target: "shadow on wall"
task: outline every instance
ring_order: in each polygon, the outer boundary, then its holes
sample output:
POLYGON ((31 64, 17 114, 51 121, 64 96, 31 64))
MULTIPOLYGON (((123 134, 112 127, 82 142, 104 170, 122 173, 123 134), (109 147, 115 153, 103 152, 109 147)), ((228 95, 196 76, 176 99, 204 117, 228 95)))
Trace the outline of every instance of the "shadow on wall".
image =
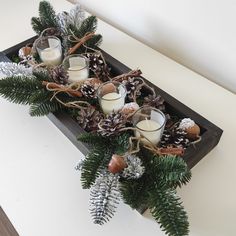
MULTIPOLYGON (((79 1, 84 5, 86 10, 96 15, 101 19, 117 28, 140 41, 192 70, 236 94, 236 67, 234 63, 236 60, 236 55, 228 51, 227 47, 216 47, 219 45, 215 41, 214 35, 211 35, 210 32, 199 32, 199 24, 196 31, 194 27, 189 31, 189 25, 191 24, 186 17, 186 26, 176 18, 176 21, 168 15, 167 17, 159 16, 160 12, 154 15, 152 13, 148 14, 149 7, 144 7, 142 10, 140 6, 132 6, 130 2, 127 2, 127 7, 117 3, 117 10, 111 13, 104 10, 104 6, 102 7, 102 11, 99 10, 100 6, 97 7, 89 1, 83 1, 79 1), (128 16, 129 12, 133 7, 133 12, 128 16), (96 9, 91 7, 94 5, 96 9), (119 13, 123 10, 122 14, 119 13)), ((106 10, 113 9, 113 8, 109 3, 106 10)), ((74 3, 77 0, 67 0, 74 3)))

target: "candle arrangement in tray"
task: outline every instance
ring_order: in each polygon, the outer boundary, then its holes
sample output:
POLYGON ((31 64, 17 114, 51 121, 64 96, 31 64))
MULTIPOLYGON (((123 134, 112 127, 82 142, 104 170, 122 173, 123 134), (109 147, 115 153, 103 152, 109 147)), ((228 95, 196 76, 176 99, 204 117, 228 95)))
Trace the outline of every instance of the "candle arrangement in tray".
POLYGON ((167 235, 180 236, 188 234, 189 230, 188 218, 180 199, 176 194, 176 188, 185 184, 191 179, 191 173, 185 162, 181 157, 187 148, 197 142, 201 142, 201 128, 189 117, 181 118, 172 113, 168 113, 164 99, 150 86, 143 81, 141 70, 135 70, 119 75, 114 75, 107 64, 102 53, 97 47, 101 42, 102 36, 95 33, 97 21, 95 16, 86 17, 84 12, 78 4, 69 12, 62 12, 57 15, 49 2, 41 1, 39 8, 39 17, 32 17, 32 26, 38 36, 33 45, 26 45, 19 50, 19 55, 14 55, 14 60, 19 60, 18 64, 14 63, 0 63, 0 72, 7 77, 0 80, 0 94, 10 101, 21 104, 30 105, 30 115, 35 116, 47 115, 49 113, 62 112, 70 114, 86 132, 78 137, 79 140, 89 144, 91 148, 89 154, 79 162, 77 167, 81 172, 82 187, 91 189, 90 200, 90 210, 94 223, 102 224, 108 221, 113 215, 120 200, 137 209, 144 205, 149 208, 153 216, 160 225, 167 235))

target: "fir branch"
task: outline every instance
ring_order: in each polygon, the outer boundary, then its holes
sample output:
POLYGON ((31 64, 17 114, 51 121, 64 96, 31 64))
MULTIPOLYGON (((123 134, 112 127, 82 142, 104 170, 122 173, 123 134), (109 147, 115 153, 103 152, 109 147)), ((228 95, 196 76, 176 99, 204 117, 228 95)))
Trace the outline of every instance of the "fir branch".
POLYGON ((35 76, 37 80, 43 82, 43 81, 54 82, 54 81, 51 77, 47 70, 43 69, 37 69, 33 71, 33 76, 35 76))
POLYGON ((36 33, 37 34, 39 35, 45 28, 45 27, 41 22, 39 17, 32 17, 31 20, 31 24, 32 28, 36 33))
POLYGON ((119 185, 119 179, 118 175, 114 175, 106 171, 103 171, 98 177, 96 180, 95 184, 92 186, 90 196, 90 210, 94 223, 97 224, 101 225, 105 223, 110 220, 114 214, 120 199, 120 195, 118 187, 119 185))
POLYGON ((1 80, 0 81, 0 95, 1 95, 5 98, 10 101, 18 104, 22 104, 26 105, 31 103, 30 99, 32 95, 40 89, 42 89, 42 83, 33 78, 22 76, 14 76, 12 77, 8 77, 1 80))
POLYGON ((159 188, 155 188, 151 191, 149 191, 149 198, 148 205, 155 220, 159 223, 161 227, 165 232, 168 236, 183 236, 188 235, 189 229, 189 225, 187 215, 182 205, 179 197, 177 197, 174 190, 159 188))
POLYGON ((129 179, 131 180, 122 180, 121 182, 120 189, 124 203, 128 204, 131 208, 136 209, 145 204, 148 198, 148 187, 150 183, 150 182, 147 181, 147 177, 148 176, 144 175, 140 178, 135 180, 129 179))
POLYGON ((114 149, 114 153, 121 155, 122 155, 128 150, 129 146, 129 139, 131 135, 127 132, 126 132, 116 137, 114 138, 116 139, 111 140, 112 145, 113 143, 114 149))
POLYGON ((108 139, 99 135, 95 133, 83 133, 85 134, 81 134, 77 139, 82 142, 89 144, 91 147, 98 146, 102 145, 103 147, 104 143, 107 143, 108 139))
POLYGON ((46 28, 51 27, 57 28, 58 27, 57 18, 56 20, 56 15, 55 11, 50 3, 51 2, 45 1, 41 1, 39 4, 39 16, 42 23, 46 28))
POLYGON ((30 106, 30 115, 33 116, 42 116, 47 115, 52 112, 52 113, 57 111, 61 109, 61 105, 59 103, 55 102, 47 101, 45 101, 41 103, 37 103, 30 106))
POLYGON ((81 177, 82 187, 86 189, 89 189, 99 175, 101 170, 105 168, 107 168, 108 163, 113 153, 108 149, 109 150, 104 149, 104 147, 97 146, 93 151, 89 153, 83 162, 83 164, 81 172, 81 177))
POLYGON ((86 18, 86 19, 82 21, 81 25, 78 31, 76 32, 79 37, 83 37, 87 32, 95 32, 97 27, 97 20, 96 16, 90 16, 86 18))
POLYGON ((155 175, 159 182, 161 182, 166 185, 170 187, 176 188, 177 186, 181 187, 182 185, 186 184, 190 181, 191 177, 191 172, 188 168, 186 163, 182 158, 174 156, 169 155, 167 156, 154 157, 153 167, 155 168, 155 175))
POLYGON ((96 47, 100 46, 100 45, 102 41, 102 36, 101 34, 98 34, 94 35, 91 39, 87 40, 85 44, 87 44, 85 45, 91 48, 93 48, 95 45, 96 47))
POLYGON ((39 17, 32 17, 31 22, 33 30, 38 34, 40 34, 44 29, 52 27, 57 29, 58 28, 59 28, 55 11, 52 6, 48 1, 41 1, 39 4, 39 17))

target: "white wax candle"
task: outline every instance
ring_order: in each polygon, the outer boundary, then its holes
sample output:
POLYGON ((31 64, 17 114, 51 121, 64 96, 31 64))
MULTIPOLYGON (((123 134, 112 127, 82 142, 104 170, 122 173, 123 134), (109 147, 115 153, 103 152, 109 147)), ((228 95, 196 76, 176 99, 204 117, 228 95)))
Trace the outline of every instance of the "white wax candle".
POLYGON ((140 137, 140 134, 145 137, 141 140, 142 142, 148 144, 149 142, 144 138, 146 138, 152 143, 155 145, 160 141, 161 133, 161 128, 160 130, 161 125, 157 122, 152 120, 146 120, 148 119, 144 120, 143 120, 137 123, 136 126, 138 129, 139 130, 135 132, 136 137, 140 137))
POLYGON ((74 82, 84 80, 88 78, 89 76, 88 68, 83 66, 71 66, 68 70, 69 80, 68 78, 69 82, 74 82))
POLYGON ((113 93, 109 93, 103 96, 101 100, 101 106, 104 113, 107 114, 111 113, 113 111, 117 111, 123 107, 125 102, 125 97, 123 97, 119 94, 115 92, 111 92, 113 93))
POLYGON ((57 48, 45 48, 47 49, 43 49, 40 54, 40 57, 43 62, 48 65, 59 65, 61 62, 61 51, 57 48))

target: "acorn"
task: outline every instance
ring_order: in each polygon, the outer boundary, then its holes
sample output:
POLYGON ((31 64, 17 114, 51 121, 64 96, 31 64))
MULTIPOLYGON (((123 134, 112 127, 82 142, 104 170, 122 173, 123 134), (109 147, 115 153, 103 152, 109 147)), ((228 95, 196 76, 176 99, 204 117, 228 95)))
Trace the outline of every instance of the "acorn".
POLYGON ((139 105, 138 104, 134 102, 130 102, 130 103, 125 104, 122 109, 121 112, 122 114, 127 115, 131 114, 138 110, 139 109, 139 105))
POLYGON ((104 85, 103 84, 102 91, 101 92, 102 96, 107 95, 105 94, 116 92, 116 86, 112 83, 108 83, 104 85))
POLYGON ((98 87, 102 84, 102 81, 100 79, 96 78, 90 78, 86 80, 85 80, 84 84, 91 85, 95 90, 99 88, 98 87))
POLYGON ((198 138, 200 134, 200 127, 196 124, 193 125, 195 126, 190 127, 185 130, 187 132, 186 136, 188 137, 186 138, 192 139, 194 140, 198 138))
POLYGON ((187 133, 186 136, 188 138, 194 140, 198 138, 200 134, 200 128, 194 121, 189 118, 184 118, 180 123, 179 128, 183 130, 187 133))
POLYGON ((21 48, 20 49, 18 54, 21 59, 23 59, 29 55, 30 55, 32 51, 32 47, 26 46, 21 48))
POLYGON ((112 173, 114 173, 112 174, 118 173, 124 170, 127 166, 127 165, 123 157, 124 156, 116 155, 118 154, 113 154, 108 166, 108 170, 112 173))

